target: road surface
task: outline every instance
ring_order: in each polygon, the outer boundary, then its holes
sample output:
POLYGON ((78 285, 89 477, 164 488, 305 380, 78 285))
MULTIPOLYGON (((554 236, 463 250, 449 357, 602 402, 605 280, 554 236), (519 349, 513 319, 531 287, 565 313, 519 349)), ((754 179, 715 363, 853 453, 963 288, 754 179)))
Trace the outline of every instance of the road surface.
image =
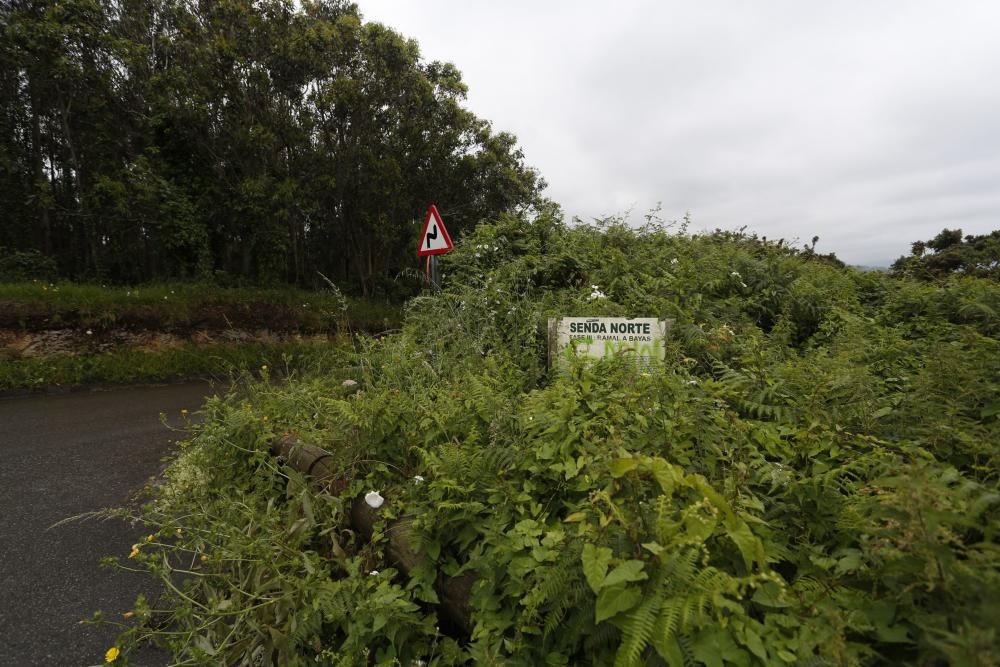
MULTIPOLYGON (((126 556, 143 531, 118 520, 73 522, 51 527, 61 520, 90 511, 127 504, 131 495, 159 472, 172 440, 182 436, 161 424, 160 413, 166 413, 170 426, 180 426, 180 409, 195 411, 212 388, 202 383, 128 388, 0 399, 0 667, 30 665, 65 667, 104 664, 104 655, 117 634, 113 627, 78 624, 98 609, 117 619, 130 608, 137 594, 156 595, 150 578, 100 567, 97 561, 108 555, 126 556)), ((147 650, 136 663, 142 665, 165 665, 165 655, 147 650)))

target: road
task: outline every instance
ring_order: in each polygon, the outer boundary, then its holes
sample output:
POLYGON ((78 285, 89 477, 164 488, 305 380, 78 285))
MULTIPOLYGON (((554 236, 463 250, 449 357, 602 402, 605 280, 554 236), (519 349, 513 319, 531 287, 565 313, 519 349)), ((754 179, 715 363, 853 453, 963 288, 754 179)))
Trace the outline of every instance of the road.
MULTIPOLYGON (((160 423, 160 413, 165 413, 172 428, 181 425, 180 409, 195 411, 212 388, 201 383, 116 389, 0 399, 0 667, 28 665, 67 667, 101 664, 117 633, 113 627, 78 624, 98 609, 113 619, 129 609, 138 593, 155 594, 150 578, 100 567, 98 561, 107 555, 126 556, 143 531, 122 521, 76 521, 52 527, 67 517, 128 503, 131 495, 160 471, 172 440, 181 436, 160 423)), ((165 655, 151 649, 136 662, 141 665, 165 665, 165 655)))

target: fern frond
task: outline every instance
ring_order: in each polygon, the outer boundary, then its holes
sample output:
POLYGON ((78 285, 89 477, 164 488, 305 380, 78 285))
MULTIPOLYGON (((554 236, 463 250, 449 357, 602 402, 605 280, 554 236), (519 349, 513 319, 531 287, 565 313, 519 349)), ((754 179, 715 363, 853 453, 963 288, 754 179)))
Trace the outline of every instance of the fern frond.
POLYGON ((639 660, 643 652, 649 644, 657 627, 657 622, 662 602, 659 586, 656 595, 648 596, 635 611, 627 615, 622 627, 624 637, 615 659, 614 667, 632 667, 639 664, 639 660))

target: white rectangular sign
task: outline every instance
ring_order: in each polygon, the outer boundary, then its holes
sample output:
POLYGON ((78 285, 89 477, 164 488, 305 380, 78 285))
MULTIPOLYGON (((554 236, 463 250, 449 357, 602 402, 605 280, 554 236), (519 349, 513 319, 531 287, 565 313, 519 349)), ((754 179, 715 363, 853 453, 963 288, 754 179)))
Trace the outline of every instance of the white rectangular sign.
POLYGON ((635 356, 640 363, 647 364, 653 360, 662 360, 665 355, 664 341, 668 322, 652 318, 606 318, 566 317, 549 321, 551 352, 558 355, 567 347, 573 347, 577 355, 596 359, 614 356, 635 356))

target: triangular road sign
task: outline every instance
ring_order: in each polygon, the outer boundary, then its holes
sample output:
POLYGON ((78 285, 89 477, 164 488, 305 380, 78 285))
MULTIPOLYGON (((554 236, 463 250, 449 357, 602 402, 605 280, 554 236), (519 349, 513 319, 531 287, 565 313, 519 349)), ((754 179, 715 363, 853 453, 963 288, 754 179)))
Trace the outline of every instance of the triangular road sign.
POLYGON ((440 215, 435 205, 431 204, 428 209, 425 223, 418 248, 418 256, 426 256, 447 253, 453 249, 454 245, 443 223, 440 215))

